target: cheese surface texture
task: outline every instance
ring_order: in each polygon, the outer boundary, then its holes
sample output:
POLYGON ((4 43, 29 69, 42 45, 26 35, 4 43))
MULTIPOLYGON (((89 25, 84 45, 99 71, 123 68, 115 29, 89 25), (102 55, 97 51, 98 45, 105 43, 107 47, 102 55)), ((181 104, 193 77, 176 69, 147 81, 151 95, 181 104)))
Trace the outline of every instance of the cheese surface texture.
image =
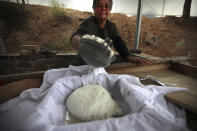
POLYGON ((100 120, 108 118, 114 115, 118 115, 123 114, 122 109, 120 108, 115 100, 113 100, 110 94, 106 89, 101 86, 97 85, 86 85, 88 86, 81 87, 76 90, 68 97, 67 102, 67 106, 71 114, 75 117, 80 120, 87 121, 96 120, 100 120))

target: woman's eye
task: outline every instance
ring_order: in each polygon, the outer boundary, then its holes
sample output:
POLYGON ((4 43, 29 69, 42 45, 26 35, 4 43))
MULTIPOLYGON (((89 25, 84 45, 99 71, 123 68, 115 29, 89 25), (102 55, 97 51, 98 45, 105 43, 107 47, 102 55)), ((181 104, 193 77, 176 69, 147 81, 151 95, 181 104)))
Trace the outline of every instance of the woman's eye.
POLYGON ((103 6, 101 5, 97 5, 98 8, 101 8, 103 6))
POLYGON ((109 6, 110 5, 105 5, 105 9, 106 7, 108 10, 109 6))
MULTIPOLYGON (((102 5, 98 4, 97 7, 97 8, 101 8, 104 6, 102 5)), ((104 7, 107 9, 111 8, 110 7, 109 5, 105 5, 104 7)))

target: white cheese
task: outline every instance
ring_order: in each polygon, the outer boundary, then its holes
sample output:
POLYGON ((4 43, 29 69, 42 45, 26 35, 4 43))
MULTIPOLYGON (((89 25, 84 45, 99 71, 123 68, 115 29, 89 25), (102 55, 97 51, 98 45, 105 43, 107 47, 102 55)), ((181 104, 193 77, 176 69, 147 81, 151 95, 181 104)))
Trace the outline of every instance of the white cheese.
POLYGON ((118 106, 117 102, 112 99, 110 94, 106 89, 101 86, 97 85, 87 85, 76 90, 68 97, 67 101, 67 105, 68 109, 73 116, 80 120, 86 121, 97 120, 105 119, 110 117, 114 115, 121 115, 123 114, 122 109, 118 106))

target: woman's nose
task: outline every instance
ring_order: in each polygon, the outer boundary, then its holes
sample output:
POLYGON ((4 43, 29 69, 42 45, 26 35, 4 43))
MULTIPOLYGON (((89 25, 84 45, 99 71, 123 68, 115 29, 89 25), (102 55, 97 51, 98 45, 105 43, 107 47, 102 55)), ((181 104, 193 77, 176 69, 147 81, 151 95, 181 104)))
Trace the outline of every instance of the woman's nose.
POLYGON ((103 11, 105 9, 105 5, 104 4, 101 8, 103 11))

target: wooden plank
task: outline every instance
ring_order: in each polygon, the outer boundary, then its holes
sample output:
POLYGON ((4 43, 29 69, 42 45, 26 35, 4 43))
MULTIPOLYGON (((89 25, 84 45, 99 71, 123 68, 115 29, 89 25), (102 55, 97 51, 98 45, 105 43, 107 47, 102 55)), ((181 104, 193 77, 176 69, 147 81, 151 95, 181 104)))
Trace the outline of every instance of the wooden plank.
MULTIPOLYGON (((174 71, 170 69, 165 69, 167 70, 158 70, 143 72, 132 73, 132 75, 143 78, 147 76, 148 75, 150 75, 157 79, 166 85, 169 86, 181 87, 189 89, 187 91, 175 92, 167 94, 166 95, 166 99, 171 102, 184 108, 194 113, 197 113, 197 104, 194 103, 197 103, 197 79, 188 75, 182 74, 178 72, 174 71)), ((150 84, 156 84, 154 83, 147 83, 150 84)))
POLYGON ((18 96, 22 91, 32 88, 39 88, 42 82, 42 78, 30 78, 26 79, 14 82, 0 87, 0 104, 13 98, 18 96))
POLYGON ((166 70, 156 70, 143 72, 129 73, 132 75, 136 76, 140 78, 145 78, 147 76, 151 76, 157 79, 166 85, 174 87, 178 87, 189 88, 187 89, 191 90, 195 92, 196 91, 197 93, 197 79, 188 75, 182 74, 173 70, 169 69, 164 69, 166 70))
POLYGON ((135 54, 135 53, 131 55, 146 59, 154 63, 158 63, 159 61, 159 63, 163 62, 178 61, 185 61, 191 59, 191 57, 185 56, 170 57, 164 57, 166 58, 158 57, 154 56, 143 53, 139 54, 135 54))
POLYGON ((20 56, 20 53, 8 53, 4 54, 0 54, 0 57, 16 57, 20 56))
MULTIPOLYGON (((194 77, 196 72, 196 68, 194 67, 189 67, 188 65, 184 65, 180 63, 174 62, 173 65, 168 63, 157 64, 149 65, 138 65, 122 64, 114 65, 109 68, 107 68, 107 72, 109 73, 122 74, 128 74, 133 75, 137 77, 143 78, 147 76, 148 75, 150 75, 157 79, 168 86, 170 86, 181 87, 189 89, 187 91, 177 92, 172 93, 168 94, 165 96, 167 100, 176 104, 194 113, 197 113, 197 81, 196 77, 194 77)), ((153 84, 157 85, 159 84, 154 82, 148 81, 143 81, 144 84, 153 84)))
POLYGON ((165 95, 165 97, 167 100, 172 102, 184 108, 185 109, 186 109, 197 114, 197 96, 196 92, 186 91, 178 91, 180 92, 176 92, 170 93, 165 95))
POLYGON ((0 81, 2 81, 8 83, 19 80, 29 78, 42 78, 44 74, 46 71, 36 71, 34 72, 20 73, 16 74, 2 75, 0 75, 0 81))
POLYGON ((170 65, 172 65, 171 68, 176 71, 184 74, 189 75, 193 77, 197 78, 197 67, 189 65, 187 65, 182 63, 176 62, 174 62, 170 65))
POLYGON ((138 72, 149 71, 153 70, 166 69, 170 68, 171 64, 168 62, 169 63, 164 63, 150 64, 146 65, 138 64, 126 63, 122 63, 114 64, 106 68, 106 70, 108 73, 119 74, 126 74, 138 72))
POLYGON ((21 49, 24 50, 35 50, 39 49, 39 46, 37 45, 21 45, 21 49))

